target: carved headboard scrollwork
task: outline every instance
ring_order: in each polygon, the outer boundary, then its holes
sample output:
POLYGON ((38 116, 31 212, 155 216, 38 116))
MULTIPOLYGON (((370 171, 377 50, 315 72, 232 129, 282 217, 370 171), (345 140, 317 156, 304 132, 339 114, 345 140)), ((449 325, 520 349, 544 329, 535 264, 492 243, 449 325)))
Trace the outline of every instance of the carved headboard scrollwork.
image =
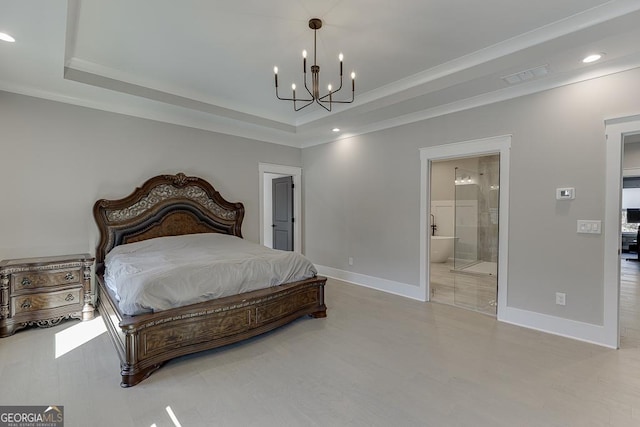
POLYGON ((174 175, 162 175, 151 178, 126 198, 115 200, 100 199, 94 205, 93 213, 100 232, 100 239, 96 252, 97 271, 102 272, 105 255, 116 246, 157 237, 202 233, 222 233, 242 237, 241 228, 244 215, 244 207, 242 203, 232 203, 225 200, 213 186, 201 178, 188 176, 182 173, 174 175))

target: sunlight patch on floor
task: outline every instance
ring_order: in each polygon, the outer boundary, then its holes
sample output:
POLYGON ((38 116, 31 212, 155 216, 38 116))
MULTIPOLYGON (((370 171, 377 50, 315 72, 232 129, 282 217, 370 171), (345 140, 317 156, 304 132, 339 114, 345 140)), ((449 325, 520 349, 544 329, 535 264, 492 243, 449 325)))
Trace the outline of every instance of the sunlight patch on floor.
POLYGON ((176 427, 181 427, 181 425, 177 418, 173 412, 170 406, 168 406, 167 405, 166 410, 170 417, 176 427))
POLYGON ((103 333, 107 331, 104 323, 100 316, 98 316, 93 319, 88 321, 84 321, 55 334, 55 359, 75 349, 103 333))
MULTIPOLYGON (((170 406, 167 406, 165 409, 169 416, 175 427, 182 427, 179 421, 175 415, 173 411, 170 406)), ((151 427, 157 427, 157 425, 155 423, 150 426, 151 427)))

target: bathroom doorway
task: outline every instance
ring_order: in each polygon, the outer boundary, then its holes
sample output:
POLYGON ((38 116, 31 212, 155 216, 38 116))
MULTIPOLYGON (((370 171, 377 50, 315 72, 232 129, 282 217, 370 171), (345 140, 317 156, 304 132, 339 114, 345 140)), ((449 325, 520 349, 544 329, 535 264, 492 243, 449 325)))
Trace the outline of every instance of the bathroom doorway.
POLYGON ((457 158, 437 161, 433 161, 431 165, 430 188, 431 200, 429 221, 430 239, 430 300, 464 308, 495 316, 497 308, 498 269, 500 154, 489 154, 478 156, 457 158))
MULTIPOLYGON (((498 320, 513 321, 513 313, 507 306, 508 278, 509 206, 509 180, 511 135, 499 136, 421 148, 420 153, 421 164, 420 187, 420 286, 426 301, 439 300, 437 283, 439 272, 449 281, 449 292, 447 300, 440 299, 441 302, 495 315, 498 320), (459 168, 472 170, 484 173, 482 167, 488 167, 494 160, 498 161, 497 175, 482 175, 482 180, 486 179, 489 191, 493 190, 495 199, 488 201, 478 200, 475 204, 482 209, 483 218, 477 218, 478 224, 482 221, 497 222, 491 226, 497 229, 497 244, 495 248, 496 273, 483 271, 452 272, 455 268, 454 264, 456 232, 454 228, 456 223, 454 212, 456 206, 455 181, 455 169, 446 179, 437 174, 432 175, 433 166, 437 168, 439 162, 457 161, 459 168), (450 188, 448 195, 439 194, 439 179, 448 181, 450 188), (478 283, 473 286, 464 287, 464 282, 482 282, 482 279, 491 279, 492 283, 484 288, 478 283), (473 167, 466 167, 464 163, 465 159, 476 159, 473 167), (488 164, 481 167, 477 166, 479 158, 488 164), (441 253, 442 243, 451 248, 441 253), (431 227, 432 215, 435 222, 436 228, 431 227), (488 292, 492 293, 490 299, 483 295, 488 292), (432 293, 432 281, 437 290, 432 293), (494 176, 498 180, 496 184, 493 180, 494 176)), ((484 260, 481 251, 477 250, 476 265, 494 260, 484 260)), ((463 203, 474 204, 461 201, 466 199, 460 191, 458 209, 463 203)), ((459 184, 461 178, 474 180, 470 173, 464 176, 458 176, 459 184)), ((441 286, 440 297, 445 297, 444 287, 441 286)), ((476 240, 483 240, 482 235, 476 232, 476 240)))

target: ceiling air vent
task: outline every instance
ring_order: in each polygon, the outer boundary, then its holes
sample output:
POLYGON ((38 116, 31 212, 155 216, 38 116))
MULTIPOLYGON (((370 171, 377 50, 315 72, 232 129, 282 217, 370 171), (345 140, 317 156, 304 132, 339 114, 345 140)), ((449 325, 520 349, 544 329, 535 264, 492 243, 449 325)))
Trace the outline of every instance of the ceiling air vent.
POLYGON ((548 65, 543 65, 537 67, 522 71, 506 76, 502 77, 503 80, 512 85, 520 83, 529 80, 547 75, 549 71, 548 65))

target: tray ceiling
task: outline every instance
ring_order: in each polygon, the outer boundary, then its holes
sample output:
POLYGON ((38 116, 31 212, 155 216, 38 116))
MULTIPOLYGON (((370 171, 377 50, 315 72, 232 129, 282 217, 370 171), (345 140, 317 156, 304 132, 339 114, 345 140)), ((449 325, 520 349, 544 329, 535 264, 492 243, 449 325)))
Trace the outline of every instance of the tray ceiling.
POLYGON ((306 146, 339 138, 330 129, 340 127, 343 137, 410 122, 616 72, 640 66, 640 1, 544 0, 514 4, 513 0, 400 0, 395 2, 366 0, 341 1, 287 0, 230 2, 185 0, 178 2, 150 0, 125 1, 25 0, 0 4, 0 31, 12 34, 17 41, 11 44, 0 42, 0 89, 64 102, 295 146, 306 146), (320 17, 325 24, 318 32, 318 61, 322 86, 338 84, 338 53, 343 52, 345 72, 356 71, 356 102, 327 112, 315 105, 296 113, 290 103, 274 99, 273 66, 278 65, 281 90, 286 94, 291 83, 302 85, 301 50, 313 51, 313 33, 306 24, 310 17, 320 17), (502 77, 544 65, 549 73, 510 86, 502 77), (581 59, 591 52, 606 52, 604 59, 594 64, 582 64, 581 59))

